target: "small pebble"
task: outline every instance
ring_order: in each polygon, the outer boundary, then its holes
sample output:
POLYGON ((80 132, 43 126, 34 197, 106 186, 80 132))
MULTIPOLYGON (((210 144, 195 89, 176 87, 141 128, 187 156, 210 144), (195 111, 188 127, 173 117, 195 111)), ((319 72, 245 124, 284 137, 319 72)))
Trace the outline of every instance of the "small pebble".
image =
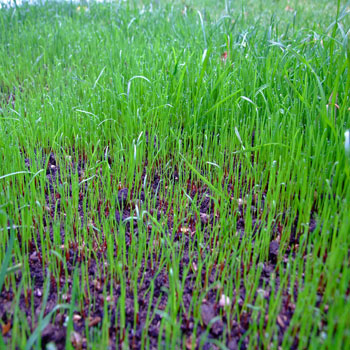
POLYGON ((129 189, 125 188, 118 191, 118 199, 119 205, 123 206, 127 204, 128 196, 128 190, 129 189))
POLYGON ((228 306, 231 304, 230 299, 229 297, 224 295, 225 294, 222 294, 220 299, 219 302, 219 306, 223 308, 223 307, 228 306))

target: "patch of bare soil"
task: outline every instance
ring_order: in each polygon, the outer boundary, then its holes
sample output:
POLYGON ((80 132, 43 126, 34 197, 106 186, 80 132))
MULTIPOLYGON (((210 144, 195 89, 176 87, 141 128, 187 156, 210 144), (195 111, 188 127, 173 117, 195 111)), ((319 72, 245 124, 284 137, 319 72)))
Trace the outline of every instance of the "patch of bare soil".
MULTIPOLYGON (((147 332, 150 349, 158 349, 158 341, 162 314, 154 311, 164 310, 167 304, 167 289, 169 285, 167 266, 159 266, 157 261, 143 261, 141 269, 143 278, 139 280, 137 300, 135 300, 132 281, 127 280, 125 305, 126 322, 127 330, 120 329, 119 311, 116 306, 121 294, 121 288, 117 281, 111 281, 101 267, 102 258, 107 254, 106 238, 103 232, 97 234, 93 228, 93 222, 114 214, 118 224, 112 229, 117 230, 124 224, 125 231, 125 244, 127 253, 133 239, 137 239, 138 231, 136 221, 132 233, 130 222, 122 222, 135 214, 135 206, 146 198, 154 199, 146 203, 155 203, 154 207, 146 209, 159 220, 166 215, 166 231, 170 240, 182 242, 183 253, 179 269, 181 279, 183 275, 183 267, 191 263, 192 267, 185 280, 185 285, 181 302, 183 311, 181 328, 186 349, 199 348, 201 337, 206 336, 202 349, 217 349, 211 340, 216 339, 221 340, 226 339, 226 345, 229 350, 246 349, 250 338, 245 335, 252 321, 252 310, 243 306, 243 300, 250 291, 245 288, 242 277, 239 290, 233 291, 234 300, 230 300, 223 294, 215 288, 210 288, 199 306, 201 320, 197 333, 198 339, 191 338, 196 321, 187 315, 193 295, 195 280, 198 274, 196 260, 190 260, 189 244, 196 239, 195 228, 199 221, 204 234, 204 245, 211 249, 220 249, 209 237, 210 229, 217 223, 217 217, 214 213, 214 197, 207 185, 199 182, 188 181, 187 192, 191 197, 197 196, 200 210, 199 216, 192 212, 190 206, 186 221, 181 227, 173 227, 174 208, 159 195, 158 187, 161 181, 178 181, 179 175, 176 171, 165 179, 160 167, 154 174, 148 193, 132 188, 115 188, 115 203, 107 203, 101 198, 95 211, 94 219, 85 218, 84 198, 90 194, 83 185, 79 197, 79 211, 82 224, 87 226, 88 233, 94 236, 94 253, 88 261, 77 241, 65 242, 65 227, 61 226, 61 238, 66 244, 58 252, 67 258, 67 267, 57 264, 63 275, 59 280, 51 278, 50 293, 46 307, 46 314, 55 307, 60 299, 70 303, 73 275, 75 270, 80 268, 82 261, 86 261, 88 266, 90 293, 86 293, 85 301, 78 305, 73 317, 74 331, 71 335, 71 340, 76 349, 85 349, 87 345, 85 337, 86 325, 91 329, 99 329, 103 322, 106 306, 111 319, 109 333, 111 349, 122 348, 123 336, 128 338, 128 342, 133 349, 141 349, 142 333, 145 326, 149 307, 154 316, 147 332), (61 291, 65 283, 65 268, 68 274, 69 292, 59 298, 57 290, 61 291), (230 316, 226 307, 238 310, 239 318, 230 316), (112 292, 107 301, 103 299, 103 287, 112 292), (152 283, 154 283, 154 293, 152 299, 149 292, 152 283), (136 302, 138 310, 134 310, 136 302)), ((24 288, 19 301, 20 308, 25 314, 29 324, 36 325, 43 300, 45 277, 43 273, 40 239, 29 243, 29 265, 32 281, 32 289, 24 288), (31 302, 36 310, 32 315, 31 302)), ((50 154, 47 166, 46 210, 50 213, 43 220, 44 229, 49 230, 53 241, 52 223, 55 215, 64 215, 63 201, 70 201, 70 197, 62 198, 56 188, 61 181, 60 165, 54 154, 50 154)), ((268 259, 262 263, 262 273, 258 282, 266 301, 271 297, 270 279, 275 277, 275 287, 279 289, 279 280, 276 265, 280 249, 279 237, 284 229, 277 224, 271 233, 271 240, 268 259)), ((56 313, 42 335, 42 344, 43 350, 49 342, 54 342, 58 349, 65 349, 66 331, 65 324, 68 311, 63 310, 56 313)), ((298 295, 298 286, 290 286, 289 291, 283 291, 282 306, 276 320, 278 327, 278 338, 280 343, 292 317, 295 307, 292 301, 298 295)), ((10 325, 2 329, 5 341, 10 339, 12 333, 11 326, 15 291, 11 290, 0 293, 0 317, 4 325, 10 325)), ((237 226, 230 229, 236 236, 239 241, 245 236, 245 202, 237 203, 237 212, 231 215, 238 215, 237 226)), ((202 270, 203 291, 217 281, 224 267, 214 263, 206 274, 206 266, 202 270)), ((284 258, 286 262, 298 243, 298 232, 293 232, 284 258)), ((84 172, 84 157, 80 157, 78 164, 72 164, 71 172, 77 171, 81 179, 84 172)), ((251 267, 242 262, 236 276, 229 276, 233 279, 247 275, 251 267)), ((255 235, 259 234, 259 209, 254 207, 249 209, 255 216, 256 230, 255 235)), ((150 249, 155 249, 157 242, 149 242, 150 249)), ((17 283, 20 284, 21 274, 17 273, 17 283)), ((310 231, 314 230, 315 222, 311 222, 310 231)), ((257 295, 250 298, 253 306, 257 295)), ((298 339, 296 335, 294 347, 298 346, 298 339)), ((26 165, 30 168, 30 161, 26 159, 26 165)), ((21 245, 20 230, 18 236, 21 245)), ((197 254, 206 254, 204 250, 197 254)), ((255 334, 259 338, 264 334, 255 334)), ((38 227, 39 222, 33 223, 38 227)))

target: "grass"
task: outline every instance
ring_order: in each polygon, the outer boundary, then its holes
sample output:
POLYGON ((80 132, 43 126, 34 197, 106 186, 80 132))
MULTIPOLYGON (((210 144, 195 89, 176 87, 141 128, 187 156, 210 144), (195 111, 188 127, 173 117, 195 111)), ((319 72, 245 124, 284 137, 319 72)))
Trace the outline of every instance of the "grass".
POLYGON ((26 5, 0 10, 0 224, 1 348, 16 349, 35 348, 100 349, 113 348, 178 349, 205 348, 278 349, 350 349, 349 293, 350 211, 350 159, 344 149, 344 133, 349 127, 350 104, 349 3, 342 1, 223 1, 218 4, 205 1, 119 2, 83 5, 50 2, 39 6, 26 5), (64 330, 63 343, 47 342, 40 335, 49 323, 64 330), (215 317, 205 322, 203 304, 215 305, 215 317), (126 204, 118 202, 118 190, 128 188, 126 204), (114 213, 124 211, 129 216, 119 221, 114 213), (272 242, 278 245, 278 253, 272 254, 272 242), (215 334, 215 323, 222 325, 219 334, 215 334), (223 295, 230 303, 219 306, 223 295), (202 212, 207 200, 211 203, 206 213, 202 212))

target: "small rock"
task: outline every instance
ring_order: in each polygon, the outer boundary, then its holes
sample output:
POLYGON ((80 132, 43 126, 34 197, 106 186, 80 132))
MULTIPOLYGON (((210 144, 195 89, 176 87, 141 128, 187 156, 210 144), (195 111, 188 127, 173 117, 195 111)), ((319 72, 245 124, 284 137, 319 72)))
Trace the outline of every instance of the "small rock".
MULTIPOLYGON (((201 307, 201 313, 202 321, 205 326, 208 326, 212 320, 216 317, 215 312, 213 305, 210 305, 206 303, 203 303, 201 307)), ((216 337, 222 334, 224 329, 224 325, 221 319, 217 319, 214 323, 211 324, 210 331, 216 337)))
POLYGON ((221 319, 219 320, 217 320, 212 326, 210 330, 210 331, 213 335, 217 337, 221 335, 223 333, 224 329, 224 325, 221 319))
POLYGON ((55 332, 55 328, 52 324, 48 324, 44 329, 41 335, 42 343, 43 344, 47 344, 52 338, 55 332))
POLYGON ((61 327, 63 325, 64 321, 64 315, 60 313, 56 316, 55 320, 57 324, 58 323, 61 327))
POLYGON ((219 301, 219 306, 223 308, 223 307, 227 306, 230 306, 231 302, 229 297, 224 295, 225 294, 222 294, 219 301))
POLYGON ((50 153, 49 160, 49 164, 52 165, 56 165, 56 161, 55 157, 53 153, 50 153))
POLYGON ((54 342, 50 342, 46 345, 45 350, 57 350, 57 347, 55 343, 54 342))
POLYGON ((239 198, 238 201, 237 200, 239 206, 243 206, 241 205, 245 204, 243 199, 241 198, 239 198))
POLYGON ((205 213, 200 213, 200 217, 201 221, 203 224, 207 224, 209 219, 208 215, 205 213))
POLYGON ((270 260, 275 261, 277 260, 277 258, 279 250, 279 243, 276 241, 272 241, 270 244, 269 250, 269 254, 270 260))
POLYGON ((141 202, 144 202, 145 200, 145 195, 144 191, 141 191, 140 194, 140 198, 141 202))
POLYGON ((120 206, 125 206, 127 204, 128 198, 128 190, 129 189, 125 188, 118 191, 118 201, 120 206))
POLYGON ((35 262, 39 260, 38 259, 37 252, 36 251, 34 252, 30 255, 30 258, 31 262, 35 262))
POLYGON ((208 325, 210 322, 215 316, 214 310, 213 306, 206 303, 203 303, 201 307, 201 311, 202 321, 205 326, 209 326, 208 325))
POLYGON ((236 340, 235 339, 231 339, 228 344, 228 349, 231 350, 236 350, 238 349, 238 345, 236 340))

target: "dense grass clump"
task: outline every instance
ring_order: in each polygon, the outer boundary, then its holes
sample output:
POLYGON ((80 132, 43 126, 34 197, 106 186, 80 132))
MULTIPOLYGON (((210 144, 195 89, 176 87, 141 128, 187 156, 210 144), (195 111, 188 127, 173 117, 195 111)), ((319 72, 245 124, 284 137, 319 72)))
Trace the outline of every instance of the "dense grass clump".
POLYGON ((50 3, 0 8, 0 348, 13 349, 340 349, 350 348, 350 155, 344 147, 344 134, 350 127, 350 95, 349 2, 324 0, 292 1, 223 1, 215 5, 210 0, 194 1, 118 1, 102 4, 50 3))

